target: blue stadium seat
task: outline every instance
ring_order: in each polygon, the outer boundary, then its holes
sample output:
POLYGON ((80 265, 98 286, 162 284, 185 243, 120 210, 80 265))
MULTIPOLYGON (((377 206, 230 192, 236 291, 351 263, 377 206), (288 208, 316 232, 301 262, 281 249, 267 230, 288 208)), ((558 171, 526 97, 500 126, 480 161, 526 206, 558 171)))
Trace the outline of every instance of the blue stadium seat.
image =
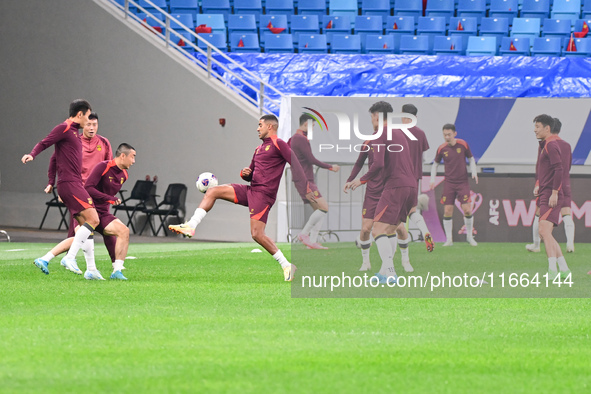
POLYGON ((385 33, 388 34, 393 33, 406 34, 410 34, 414 35, 416 29, 415 26, 415 18, 411 16, 391 16, 387 18, 386 23, 385 33))
POLYGON ((463 42, 468 37, 462 36, 436 36, 434 39, 434 44, 433 51, 435 55, 463 55, 465 54, 463 42))
POLYGON ((211 33, 220 33, 226 35, 226 28, 224 20, 224 14, 197 14, 196 26, 205 25, 212 28, 211 33))
POLYGON ((406 55, 428 55, 430 52, 429 41, 429 37, 425 36, 420 36, 402 35, 400 42, 400 53, 406 55))
POLYGON ((504 18, 482 18, 481 23, 479 35, 487 37, 497 37, 497 44, 500 45, 502 38, 509 36, 509 23, 508 19, 503 17, 504 18))
POLYGON ((542 37, 569 37, 571 33, 571 19, 544 19, 544 23, 542 29, 542 37))
POLYGON ((327 14, 326 0, 298 0, 297 7, 298 5, 298 14, 303 15, 310 15, 312 14, 321 16, 327 14))
POLYGON ((300 33, 299 38, 298 49, 299 53, 327 53, 328 48, 326 35, 318 34, 314 34, 300 33))
POLYGON ((519 4, 518 5, 518 0, 491 0, 489 12, 489 17, 494 18, 507 18, 509 22, 511 26, 513 18, 517 17, 519 4))
POLYGON ((591 18, 591 0, 584 0, 584 1, 581 14, 581 18, 583 19, 587 19, 591 18))
POLYGON ((293 37, 293 42, 297 45, 299 41, 298 36, 303 33, 316 35, 320 34, 318 15, 293 15, 291 19, 291 33, 293 37))
POLYGON ((583 32, 585 22, 587 25, 588 30, 589 28, 589 32, 585 38, 587 37, 591 37, 591 18, 587 18, 589 19, 582 19, 575 21, 574 25, 574 29, 573 32, 583 32))
POLYGON ((193 43, 194 45, 194 36, 191 34, 187 32, 177 32, 180 36, 180 37, 175 34, 170 33, 170 41, 174 43, 184 49, 190 51, 194 51, 196 50, 187 43, 193 43))
POLYGON ((539 38, 539 37, 534 39, 533 46, 531 51, 532 55, 537 57, 542 56, 551 56, 555 57, 561 55, 562 45, 562 40, 557 37, 547 37, 539 38))
POLYGON ((530 56, 530 39, 528 38, 504 37, 501 41, 501 46, 498 52, 503 56, 530 56), (514 49, 510 49, 512 44, 513 44, 514 49))
POLYGON ((394 37, 392 36, 373 34, 368 34, 365 36, 364 53, 373 54, 392 54, 396 52, 394 37))
POLYGON ((568 57, 587 57, 591 56, 591 38, 575 38, 574 40, 576 51, 568 51, 568 43, 570 38, 566 39, 563 47, 563 56, 568 57))
POLYGON ((356 35, 345 34, 335 33, 332 38, 331 49, 331 53, 338 54, 361 54, 361 45, 360 36, 356 35))
MULTIPOLYGON (((454 17, 450 19, 450 23, 448 33, 450 35, 460 35, 464 36, 477 35, 478 27, 477 17, 454 17), (457 30, 461 25, 462 30, 457 30)), ((467 42, 467 38, 465 41, 467 42)))
POLYGON ((533 45, 533 39, 540 36, 540 18, 514 18, 510 36, 515 37, 529 37, 533 45))
POLYGON ((551 13, 551 19, 566 19, 575 20, 580 19, 581 9, 581 0, 554 0, 551 13))
POLYGON ((234 14, 254 14, 258 23, 259 18, 262 13, 262 5, 261 0, 234 0, 234 14))
POLYGON ((422 2, 417 0, 396 0, 394 4, 394 16, 413 16, 415 19, 415 23, 418 17, 422 16, 422 2))
POLYGON ((355 19, 355 34, 359 35, 362 45, 362 50, 364 50, 365 41, 365 36, 370 33, 372 34, 383 35, 383 24, 381 16, 369 15, 364 15, 362 16, 357 16, 355 19))
POLYGON ((426 16, 433 17, 437 16, 446 18, 447 23, 449 23, 451 17, 453 17, 455 12, 455 0, 428 0, 426 8, 426 16))
POLYGON ((228 22, 228 34, 237 33, 258 33, 255 16, 252 14, 230 14, 228 22))
POLYGON ((260 43, 264 46, 265 34, 289 34, 288 26, 287 17, 286 15, 260 15, 260 43), (281 31, 274 29, 284 29, 281 31))
POLYGON ((329 5, 329 13, 332 15, 345 15, 350 17, 352 22, 358 14, 358 5, 357 0, 330 0, 329 5))
POLYGON ((391 5, 389 0, 363 0, 361 4, 362 15, 381 16, 385 25, 387 17, 391 16, 391 5))
MULTIPOLYGON (((138 0, 138 4, 149 12, 151 13, 156 12, 160 12, 159 10, 144 0, 138 0)), ((163 11, 168 12, 168 6, 166 0, 151 0, 152 3, 157 7, 161 8, 163 11)))
POLYGON ((235 33, 230 36, 230 46, 232 52, 253 52, 257 53, 262 51, 259 44, 258 35, 253 33, 237 34, 235 33))
POLYGON ((272 34, 266 33, 264 40, 264 49, 266 53, 294 53, 294 47, 292 38, 292 34, 272 34))
POLYGON ((486 0, 459 0, 457 11, 457 17, 466 17, 470 16, 478 18, 479 23, 481 18, 486 16, 486 0))
POLYGON ((163 23, 159 23, 158 21, 164 22, 165 20, 163 14, 156 12, 151 12, 151 16, 149 16, 145 13, 136 13, 137 17, 148 25, 154 28, 164 34, 165 32, 165 27, 163 23))
POLYGON ((276 14, 290 15, 290 16, 294 14, 294 0, 266 0, 265 7, 265 14, 271 14, 278 15, 276 14))
POLYGON ((548 18, 550 14, 550 0, 523 0, 520 15, 521 18, 539 18, 541 19, 548 18))
POLYGON ((228 15, 231 14, 231 9, 230 0, 201 0, 202 10, 204 14, 223 14, 225 19, 228 20, 228 15))
POLYGON ((419 20, 417 30, 417 34, 421 36, 427 36, 429 41, 429 49, 433 48, 434 37, 440 35, 446 35, 446 21, 445 17, 419 17, 419 20))
POLYGON ((351 34, 352 30, 350 19, 348 16, 342 16, 324 15, 322 23, 322 31, 327 37, 327 42, 331 44, 333 34, 337 33, 346 34, 351 34))
MULTIPOLYGON (((201 37, 208 41, 212 45, 218 49, 223 52, 227 52, 228 51, 225 34, 215 33, 210 33, 208 34, 198 34, 198 37, 201 37)), ((198 40, 198 47, 205 50, 207 49, 207 45, 203 40, 198 40)))
POLYGON ((181 25, 183 25, 193 31, 194 31, 195 27, 195 24, 193 18, 193 14, 187 13, 184 13, 180 14, 172 14, 171 16, 176 19, 180 22, 181 26, 173 20, 171 18, 170 23, 170 25, 171 29, 178 30, 183 30, 183 27, 181 25))
POLYGON ((492 56, 496 55, 498 47, 496 37, 490 37, 470 36, 468 39, 468 44, 466 52, 466 56, 492 56))
POLYGON ((171 14, 186 13, 192 13, 194 20, 197 13, 199 13, 199 6, 197 0, 170 0, 170 10, 171 14))

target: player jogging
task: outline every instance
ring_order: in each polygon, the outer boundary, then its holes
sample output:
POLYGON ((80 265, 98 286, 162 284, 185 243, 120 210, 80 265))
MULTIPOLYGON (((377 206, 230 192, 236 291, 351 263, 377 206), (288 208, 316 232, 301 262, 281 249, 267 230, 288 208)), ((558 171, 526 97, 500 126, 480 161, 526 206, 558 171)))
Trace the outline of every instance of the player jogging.
POLYGON ((283 269, 285 281, 292 281, 296 269, 295 265, 289 263, 281 251, 265 233, 266 222, 269 212, 275 201, 285 163, 290 163, 292 168, 294 183, 301 196, 306 196, 310 202, 315 202, 313 193, 307 191, 306 178, 296 157, 292 158, 291 148, 282 140, 277 137, 278 121, 276 115, 265 115, 260 118, 257 131, 263 143, 256 148, 250 166, 242 169, 241 176, 244 180, 250 182, 250 186, 242 184, 229 184, 212 187, 208 189, 202 201, 188 222, 178 225, 170 225, 168 229, 192 238, 196 227, 213 207, 217 199, 221 199, 248 207, 250 212, 250 225, 252 238, 273 256, 283 269))
POLYGON ((477 167, 474 158, 466 141, 456 138, 457 134, 455 125, 446 123, 443 127, 443 135, 446 142, 439 147, 431 169, 430 189, 433 190, 435 186, 435 180, 438 164, 443 160, 445 167, 445 175, 443 195, 441 201, 444 206, 444 213, 443 224, 446 236, 446 241, 443 246, 449 246, 453 245, 453 222, 452 218, 453 214, 454 203, 456 199, 460 202, 464 215, 464 222, 466 229, 467 242, 473 246, 477 246, 477 242, 473 239, 473 219, 470 201, 470 189, 467 177, 466 160, 469 159, 470 166, 472 177, 478 183, 477 167))
POLYGON ((534 131, 541 149, 536 170, 538 182, 538 196, 537 203, 540 215, 539 222, 539 234, 545 245, 549 266, 548 271, 552 278, 556 277, 559 269, 562 277, 566 278, 570 272, 560 247, 552 234, 553 228, 559 224, 560 209, 563 205, 564 195, 562 191, 563 175, 563 163, 561 146, 558 142, 559 136, 551 133, 554 123, 554 119, 548 115, 543 114, 534 118, 534 131))
MULTIPOLYGON (((85 184, 85 188, 93 199, 101 222, 95 230, 103 235, 103 239, 111 239, 115 240, 113 251, 108 247, 113 267, 111 279, 128 280, 121 273, 129 244, 129 229, 117 218, 110 211, 110 205, 118 205, 122 202, 117 196, 123 184, 128 178, 127 170, 135 163, 136 150, 128 144, 122 142, 117 149, 115 159, 98 163, 91 172, 85 184)), ((37 265, 47 265, 55 256, 69 249, 66 240, 60 243, 44 256, 34 261, 37 265)))
MULTIPOLYGON (((21 160, 24 164, 33 160, 36 156, 49 147, 55 144, 55 149, 58 179, 57 187, 61 198, 70 212, 77 220, 81 227, 77 232, 68 253, 62 260, 62 265, 74 273, 83 274, 78 267, 75 258, 78 251, 82 249, 86 259, 87 269, 83 276, 89 280, 98 280, 103 279, 95 264, 93 231, 99 224, 99 218, 91 197, 84 188, 81 177, 82 145, 78 131, 78 127, 84 127, 88 121, 91 110, 90 104, 86 100, 76 99, 70 105, 68 119, 55 127, 43 140, 36 144, 30 154, 25 154, 21 160)), ((34 262, 43 273, 50 274, 46 264, 34 262)))
POLYGON ((312 129, 315 123, 313 117, 307 114, 302 114, 299 119, 299 127, 295 134, 289 139, 288 144, 303 168, 309 188, 314 194, 316 202, 312 203, 305 199, 303 203, 308 203, 313 207, 314 211, 306 223, 302 231, 297 238, 310 249, 328 249, 317 242, 319 231, 326 217, 328 210, 328 203, 320 194, 317 186, 314 181, 314 172, 313 165, 330 170, 334 172, 338 172, 340 167, 335 164, 331 165, 323 162, 314 157, 308 137, 308 124, 310 120, 312 129))

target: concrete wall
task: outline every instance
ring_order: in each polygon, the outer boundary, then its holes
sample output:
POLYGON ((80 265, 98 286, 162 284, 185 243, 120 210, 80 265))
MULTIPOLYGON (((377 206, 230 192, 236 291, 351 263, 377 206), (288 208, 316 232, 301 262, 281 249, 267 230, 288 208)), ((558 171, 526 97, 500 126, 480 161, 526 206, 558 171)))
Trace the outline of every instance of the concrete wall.
MULTIPOLYGON (((75 98, 87 98, 100 117, 99 133, 109 138, 114 148, 121 142, 128 142, 137 149, 137 164, 130 169, 130 178, 126 186, 129 191, 137 179, 143 179, 147 174, 159 176, 158 191, 161 196, 169 183, 180 182, 188 185, 187 207, 190 215, 203 196, 193 187, 198 174, 204 171, 214 172, 222 183, 240 182, 239 170, 250 163, 254 148, 259 144, 256 133, 257 117, 252 109, 229 99, 223 86, 205 82, 194 74, 180 55, 174 55, 142 28, 132 29, 123 21, 92 1, 51 0, 7 0, 2 2, 0 17, 1 56, 0 69, 0 85, 2 89, 0 125, 0 226, 35 227, 39 225, 48 197, 42 191, 46 184, 46 170, 53 148, 39 155, 35 161, 26 165, 20 164, 20 159, 57 124, 67 118, 68 105, 75 98), (228 124, 221 128, 218 118, 226 118, 228 124)), ((197 238, 217 240, 250 240, 248 213, 245 208, 221 201, 198 229, 197 238)), ((273 236, 276 231, 275 214, 269 224, 268 233, 273 236)), ((57 210, 49 219, 48 225, 57 227, 57 210)))

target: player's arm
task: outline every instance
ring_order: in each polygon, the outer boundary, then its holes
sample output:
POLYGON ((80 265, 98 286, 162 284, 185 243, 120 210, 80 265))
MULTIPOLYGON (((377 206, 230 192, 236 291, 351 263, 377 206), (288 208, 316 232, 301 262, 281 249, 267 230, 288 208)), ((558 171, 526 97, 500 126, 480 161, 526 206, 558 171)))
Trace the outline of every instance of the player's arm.
POLYGON ((339 167, 338 165, 333 166, 333 165, 323 162, 319 160, 313 155, 309 141, 303 138, 296 138, 292 140, 291 149, 295 152, 298 157, 303 157, 307 161, 321 168, 327 169, 332 171, 334 166, 334 172, 338 171, 339 167))
MULTIPOLYGON (((252 175, 254 171, 255 167, 254 154, 253 157, 249 167, 246 167, 241 170, 240 175, 242 179, 250 183, 252 179, 252 175)), ((256 151, 255 154, 256 156, 256 151)))
POLYGON ((441 150, 439 149, 434 160, 432 164, 431 170, 430 185, 430 190, 433 190, 435 187, 435 181, 437 173, 437 168, 443 157, 442 153, 441 155, 441 150))
POLYGON ((30 153, 23 156, 21 160, 24 164, 35 159, 36 156, 49 147, 53 145, 65 137, 65 128, 70 126, 60 124, 53 129, 45 138, 35 145, 33 149, 30 153))
POLYGON ((84 186, 86 190, 92 198, 96 203, 109 203, 115 205, 117 205, 118 198, 104 193, 97 188, 102 178, 107 166, 107 162, 101 162, 96 165, 91 172, 84 186))
POLYGON ((286 162, 290 164, 292 173, 292 180, 294 183, 298 192, 302 198, 307 198, 309 201, 314 202, 316 201, 314 196, 312 192, 308 192, 308 183, 303 169, 300 163, 295 154, 292 154, 292 151, 288 144, 283 140, 277 139, 277 144, 281 155, 286 162))
MULTIPOLYGON (((363 151, 359 153, 358 158, 355 163, 353 167, 350 175, 345 184, 344 191, 346 194, 348 190, 352 188, 353 184, 353 181, 357 176, 363 167, 364 164, 367 159, 368 155, 368 151, 363 151)), ((368 147, 368 145, 364 145, 364 147, 368 147)))
POLYGON ((563 174, 561 153, 557 143, 548 143, 547 147, 551 165, 551 171, 553 172, 552 183, 552 194, 549 200, 549 206, 554 208, 557 204, 558 200, 558 194, 562 186, 563 174))
POLYGON ((48 173, 48 183, 45 189, 45 193, 51 193, 55 185, 56 174, 57 164, 56 158, 56 154, 55 150, 53 154, 51 157, 49 162, 48 173))
POLYGON ((478 179, 476 163, 473 155, 468 144, 466 143, 465 145, 466 149, 465 154, 469 161, 469 162, 471 173, 472 178, 475 179, 475 180, 478 185, 478 179))
POLYGON ((112 148, 110 143, 108 139, 104 137, 103 137, 105 148, 105 153, 104 160, 112 160, 113 158, 112 148))
POLYGON ((373 144, 378 146, 374 150, 373 157, 373 161, 366 174, 365 174, 358 180, 353 181, 352 184, 351 189, 354 190, 362 184, 366 183, 370 180, 374 179, 379 176, 380 172, 384 167, 385 163, 385 154, 386 150, 385 145, 380 143, 381 144, 373 144))

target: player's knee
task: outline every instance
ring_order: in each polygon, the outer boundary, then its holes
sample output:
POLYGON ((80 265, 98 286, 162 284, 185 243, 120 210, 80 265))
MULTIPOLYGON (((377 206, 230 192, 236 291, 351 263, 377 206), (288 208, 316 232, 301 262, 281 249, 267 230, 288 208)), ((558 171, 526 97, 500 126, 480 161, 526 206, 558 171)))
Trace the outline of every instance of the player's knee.
POLYGON ((127 226, 123 225, 121 225, 118 230, 118 232, 117 236, 124 239, 129 239, 129 229, 127 226))
POLYGON ((263 231, 257 229, 253 229, 251 232, 252 239, 256 242, 260 244, 264 238, 265 235, 263 231))
POLYGON ((363 239, 368 239, 370 235, 371 231, 368 229, 362 229, 360 233, 360 237, 363 239))

